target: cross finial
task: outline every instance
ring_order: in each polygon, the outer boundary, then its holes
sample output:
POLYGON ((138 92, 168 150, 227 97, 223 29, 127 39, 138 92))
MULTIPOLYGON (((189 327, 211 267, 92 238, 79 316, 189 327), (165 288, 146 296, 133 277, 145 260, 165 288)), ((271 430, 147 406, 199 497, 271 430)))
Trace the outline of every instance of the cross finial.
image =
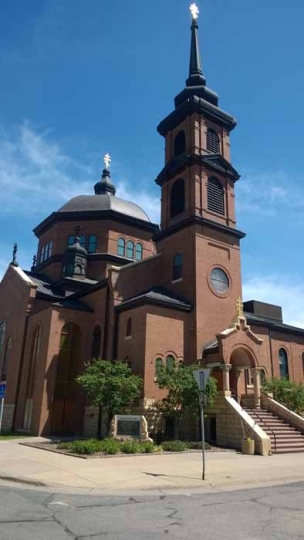
POLYGON ((15 243, 13 249, 13 258, 11 264, 14 266, 18 266, 18 263, 16 258, 17 256, 18 247, 17 243, 15 243))
POLYGON ((193 20, 196 20, 198 18, 199 12, 198 6, 194 3, 192 3, 189 8, 192 15, 193 20))
POLYGON ((108 153, 104 156, 103 160, 104 159, 105 166, 107 170, 109 170, 111 161, 111 158, 109 154, 108 153))
POLYGON ((243 304, 242 299, 239 297, 237 300, 236 304, 237 310, 237 314, 238 318, 243 317, 244 317, 243 304))

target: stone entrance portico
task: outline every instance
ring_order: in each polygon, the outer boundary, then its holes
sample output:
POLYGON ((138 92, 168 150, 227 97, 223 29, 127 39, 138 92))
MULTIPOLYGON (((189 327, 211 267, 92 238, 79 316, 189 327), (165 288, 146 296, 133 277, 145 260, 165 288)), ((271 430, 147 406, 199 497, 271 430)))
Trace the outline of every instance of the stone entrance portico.
POLYGON ((214 368, 214 376, 221 374, 219 378, 220 385, 219 389, 227 396, 232 396, 235 400, 239 402, 248 396, 248 403, 255 408, 259 408, 261 399, 260 369, 258 360, 260 353, 260 347, 263 341, 251 331, 250 327, 247 323, 246 319, 243 315, 237 317, 237 321, 231 326, 217 335, 217 343, 213 343, 211 347, 205 349, 203 356, 203 362, 206 367, 214 368))

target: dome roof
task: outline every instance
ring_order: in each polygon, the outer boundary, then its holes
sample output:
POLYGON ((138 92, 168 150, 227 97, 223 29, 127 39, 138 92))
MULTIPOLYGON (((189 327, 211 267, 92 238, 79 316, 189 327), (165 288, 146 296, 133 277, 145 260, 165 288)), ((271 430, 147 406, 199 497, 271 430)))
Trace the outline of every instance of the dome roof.
POLYGON ((58 211, 63 213, 70 212, 101 212, 110 210, 138 219, 150 222, 149 218, 145 212, 136 204, 119 198, 109 193, 104 193, 99 195, 85 195, 77 196, 73 198, 61 207, 58 211))
POLYGON ((115 196, 116 190, 115 186, 111 180, 109 169, 104 169, 101 180, 96 183, 94 187, 95 195, 83 195, 75 197, 68 202, 58 210, 59 213, 86 212, 98 212, 113 211, 122 214, 126 216, 145 221, 150 222, 150 221, 146 213, 137 205, 131 202, 119 198, 115 196))

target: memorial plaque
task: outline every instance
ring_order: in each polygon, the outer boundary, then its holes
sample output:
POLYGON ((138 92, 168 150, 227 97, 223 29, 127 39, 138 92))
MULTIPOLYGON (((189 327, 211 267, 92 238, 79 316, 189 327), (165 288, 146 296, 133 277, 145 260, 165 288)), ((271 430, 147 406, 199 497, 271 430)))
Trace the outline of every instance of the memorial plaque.
POLYGON ((123 415, 117 417, 116 436, 140 438, 141 436, 141 416, 132 416, 123 415))

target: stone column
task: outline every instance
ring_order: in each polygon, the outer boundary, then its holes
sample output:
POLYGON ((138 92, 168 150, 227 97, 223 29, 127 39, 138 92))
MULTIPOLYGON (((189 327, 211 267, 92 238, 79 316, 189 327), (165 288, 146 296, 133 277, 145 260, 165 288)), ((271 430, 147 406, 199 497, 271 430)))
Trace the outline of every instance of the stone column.
POLYGON ((251 371, 253 376, 254 384, 254 407, 256 408, 260 408, 261 402, 261 393, 260 374, 260 368, 253 368, 251 371))
POLYGON ((230 388, 230 377, 229 373, 232 366, 231 364, 225 364, 221 366, 221 368, 223 372, 223 390, 226 395, 227 392, 231 393, 230 388))

